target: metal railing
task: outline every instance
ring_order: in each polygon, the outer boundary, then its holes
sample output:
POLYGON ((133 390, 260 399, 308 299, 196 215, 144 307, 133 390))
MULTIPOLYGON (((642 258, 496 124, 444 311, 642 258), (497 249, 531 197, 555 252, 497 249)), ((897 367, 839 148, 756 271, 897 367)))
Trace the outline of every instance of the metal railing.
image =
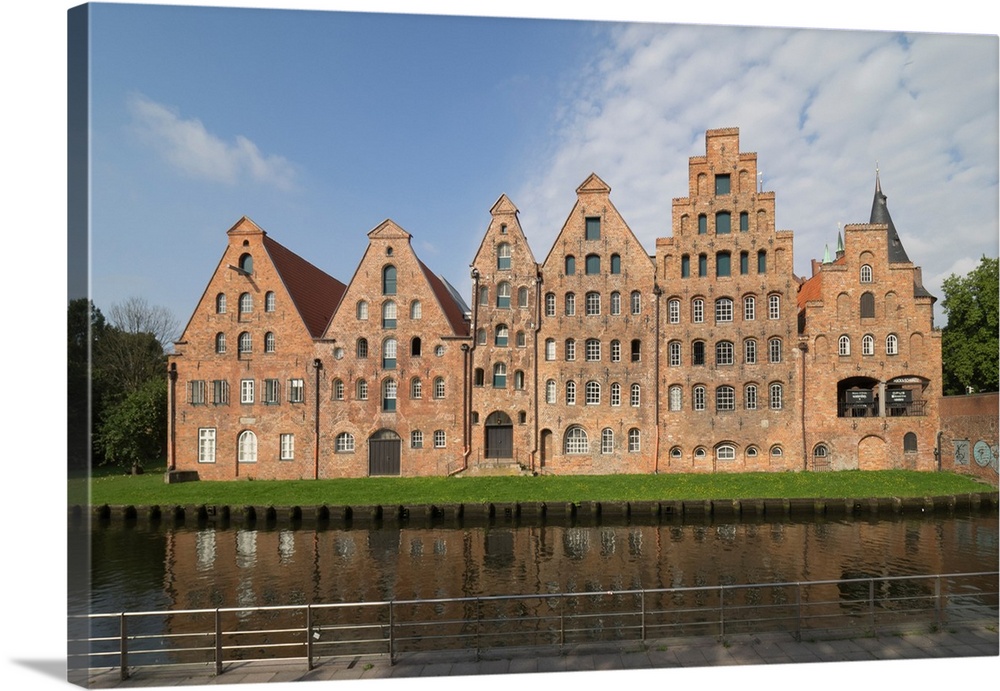
POLYGON ((70 656, 71 668, 119 668, 123 680, 133 668, 172 665, 212 665, 220 675, 228 662, 272 660, 303 660, 309 670, 322 658, 387 655, 393 663, 401 652, 437 650, 475 650, 477 658, 483 650, 512 646, 562 646, 581 642, 636 641, 695 635, 724 637, 738 633, 789 632, 797 638, 810 631, 865 636, 919 626, 937 627, 961 621, 996 620, 998 609, 998 572, 987 572, 856 578, 813 581, 565 593, 554 593, 322 604, 113 613, 81 615, 90 631, 86 639, 71 640, 70 649, 87 651, 70 656))

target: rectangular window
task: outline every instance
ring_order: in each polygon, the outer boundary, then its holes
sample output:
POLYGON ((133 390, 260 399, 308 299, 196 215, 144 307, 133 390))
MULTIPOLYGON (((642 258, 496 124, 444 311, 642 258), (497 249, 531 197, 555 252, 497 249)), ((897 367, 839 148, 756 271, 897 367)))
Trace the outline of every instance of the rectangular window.
POLYGON ((680 301, 675 299, 676 300, 670 300, 668 304, 668 315, 669 323, 676 324, 680 322, 680 301))
POLYGON ((707 255, 701 253, 698 258, 698 277, 707 277, 707 255))
POLYGON ((568 339, 565 343, 565 359, 568 361, 575 361, 575 341, 572 339, 568 339))
POLYGON ((731 214, 728 212, 720 212, 716 214, 716 234, 731 234, 731 214))
POLYGON ((216 405, 229 405, 229 386, 227 380, 215 380, 212 382, 213 386, 213 403, 216 405))
POLYGON ((686 254, 681 257, 681 278, 690 278, 690 256, 686 254))
POLYGON ((445 434, 443 430, 438 430, 434 432, 434 448, 444 448, 446 443, 446 439, 445 434))
POLYGON ((303 403, 305 398, 304 395, 304 379, 291 379, 289 382, 289 386, 288 399, 290 403, 303 403))
POLYGON ((769 319, 776 320, 780 318, 780 295, 771 295, 768 300, 769 312, 769 319))
POLYGON ((749 257, 748 252, 742 251, 740 254, 740 275, 749 275, 749 257))
POLYGON ((280 383, 278 379, 266 379, 264 382, 265 386, 264 397, 264 404, 279 404, 280 383))
POLYGON ((198 455, 198 463, 214 463, 216 454, 216 428, 199 428, 198 455))
POLYGON ((597 316, 601 314, 600 303, 600 293, 594 292, 588 292, 586 295, 586 303, 585 307, 587 316, 597 316))
POLYGON ((614 407, 619 407, 621 404, 621 388, 618 383, 614 383, 611 387, 610 394, 610 405, 614 407))
POLYGON ((423 435, 422 431, 418 430, 411 431, 410 447, 414 449, 421 449, 423 445, 423 435))
POLYGON ((668 344, 669 366, 673 367, 677 367, 681 365, 681 346, 680 342, 671 342, 668 344))
POLYGON ((588 217, 585 222, 586 226, 585 233, 586 240, 600 240, 600 217, 588 217))
POLYGON ((751 296, 744 298, 744 321, 753 321, 755 318, 755 299, 751 296))
POLYGON ((600 361, 601 357, 601 344, 599 340, 595 339, 588 339, 585 344, 585 355, 586 361, 592 362, 595 361, 600 361))
POLYGON ((250 379, 241 380, 241 404, 250 404, 254 403, 254 380, 250 379))
POLYGON ((715 176, 715 195, 727 195, 731 193, 730 174, 719 174, 715 176))
POLYGON ((280 460, 294 460, 294 435, 289 433, 282 433, 280 436, 280 460))
POLYGON ((749 216, 748 212, 740 212, 739 217, 739 230, 742 232, 747 232, 749 229, 749 216))
POLYGON ((781 339, 771 339, 769 342, 769 362, 774 363, 781 363, 781 339))
POLYGON ((733 304, 731 299, 725 298, 721 298, 716 301, 715 312, 715 320, 717 323, 724 322, 731 322, 733 319, 733 304))
POLYGON ((201 405, 205 404, 205 393, 206 389, 204 380, 189 381, 189 403, 193 405, 201 405))
POLYGON ((716 277, 729 277, 731 274, 731 255, 727 252, 721 252, 716 255, 716 277))

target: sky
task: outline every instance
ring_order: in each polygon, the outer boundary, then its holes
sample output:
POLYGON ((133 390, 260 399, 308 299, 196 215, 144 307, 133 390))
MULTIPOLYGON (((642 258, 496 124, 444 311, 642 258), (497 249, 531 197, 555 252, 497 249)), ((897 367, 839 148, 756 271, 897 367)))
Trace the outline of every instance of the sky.
MULTIPOLYGON (((710 3, 591 2, 399 0, 211 0, 213 6, 381 11, 374 17, 226 10, 181 11, 119 5, 97 12, 92 37, 89 246, 67 245, 66 12, 76 3, 50 0, 0 6, 0 79, 6 103, 0 118, 4 167, 3 206, 7 337, 0 340, 9 396, 2 422, 8 443, 4 480, 14 490, 0 507, 7 524, 2 589, 9 594, 2 675, 13 688, 65 688, 65 549, 63 424, 66 300, 89 290, 68 280, 65 268, 89 259, 92 296, 102 310, 133 295, 169 308, 183 324, 189 318, 225 247, 225 231, 246 214, 282 244, 344 281, 361 258, 368 231, 389 217, 408 230, 424 263, 467 292, 468 264, 489 221, 489 209, 502 193, 513 199, 536 257, 542 259, 573 205, 576 187, 593 171, 612 187, 612 200, 650 253, 656 236, 668 236, 669 200, 684 195, 687 158, 703 153, 705 128, 738 126, 743 150, 757 151, 766 189, 777 193, 777 227, 795 231, 797 273, 836 242, 837 224, 868 221, 876 162, 902 242, 937 296, 942 276, 969 271, 983 254, 997 257, 997 21, 977 0, 953 0, 923 7, 855 0, 832 3, 714 1, 710 3), (478 14, 506 19, 396 19, 383 13, 405 11, 436 15, 478 14), (726 28, 721 25, 826 28, 802 32, 726 28)), ((749 686, 805 679, 813 689, 840 688, 858 681, 932 684, 995 676, 1000 658, 948 662, 862 663, 765 667, 601 673, 601 682, 694 684, 731 681, 749 686)), ((338 686, 375 691, 394 682, 365 681, 338 686)), ((476 679, 477 688, 507 688, 508 679, 476 679)), ((465 688, 466 679, 434 681, 433 688, 465 688)), ((291 684, 246 686, 274 691, 291 684)))
POLYGON ((612 201, 651 255, 657 238, 670 236, 671 198, 687 196, 687 158, 703 154, 706 128, 739 127, 741 150, 756 151, 764 189, 777 193, 776 228, 795 231, 795 273, 809 277, 811 261, 836 248, 839 225, 869 220, 877 168, 891 214, 911 259, 923 269, 926 288, 940 298, 943 278, 972 270, 982 256, 998 254, 998 45, 996 36, 719 26, 641 22, 376 14, 336 11, 95 4, 91 16, 91 295, 102 312, 133 295, 169 309, 182 325, 189 319, 226 246, 225 232, 245 214, 276 240, 346 284, 361 259, 369 231, 389 217, 412 234, 416 254, 470 299, 469 267, 489 222, 489 210, 502 193, 512 198, 536 259, 543 260, 575 201, 575 188, 594 171, 612 188, 612 201))

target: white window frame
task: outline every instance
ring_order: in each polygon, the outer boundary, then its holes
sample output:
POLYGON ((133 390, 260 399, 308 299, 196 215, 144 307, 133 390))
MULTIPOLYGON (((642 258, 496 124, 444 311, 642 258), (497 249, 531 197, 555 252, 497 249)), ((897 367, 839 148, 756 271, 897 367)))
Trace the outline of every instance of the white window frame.
POLYGON ((217 432, 216 428, 199 428, 198 435, 198 463, 216 463, 217 439, 217 432))
POLYGON ((692 302, 692 323, 704 323, 704 299, 700 298, 695 298, 692 302))
POLYGON ((637 428, 630 428, 628 432, 628 452, 633 453, 637 453, 641 451, 641 431, 637 428))
POLYGON ((564 452, 569 455, 583 455, 589 453, 589 442, 587 433, 585 429, 577 424, 567 429, 564 442, 564 452))
POLYGON ((757 339, 749 338, 744 340, 744 364, 757 364, 757 339))
POLYGON ((250 430, 245 430, 239 434, 237 447, 238 451, 238 463, 257 463, 257 439, 255 433, 250 430))
POLYGON ((280 455, 279 460, 287 461, 288 460, 294 460, 294 434, 290 433, 281 433, 279 438, 280 446, 280 455))
POLYGON ((599 382, 591 380, 585 384, 585 405, 599 405, 601 401, 601 386, 599 382))
POLYGON ((610 391, 610 405, 613 407, 619 407, 621 404, 621 385, 616 382, 611 384, 610 391))
POLYGON ((241 404, 254 404, 254 385, 255 383, 253 379, 241 379, 241 389, 240 400, 241 404))
POLYGON ((603 428, 601 434, 601 454, 610 454, 614 452, 614 431, 610 428, 603 428))
POLYGON ((755 296, 744 296, 744 321, 755 321, 755 296))
POLYGON ((435 430, 433 434, 433 438, 434 448, 446 448, 446 436, 444 430, 435 430))
POLYGON ((288 381, 288 403, 305 403, 304 384, 304 379, 298 378, 293 378, 288 381))
POLYGON ((672 299, 668 301, 668 320, 670 324, 676 324, 680 323, 680 300, 676 299, 672 299))
POLYGON ((780 295, 773 294, 768 297, 768 318, 772 320, 776 320, 780 319, 780 295))
POLYGON ((886 338, 886 356, 893 356, 898 355, 898 337, 894 334, 889 334, 886 338))
POLYGON ((585 360, 589 362, 601 361, 601 343, 599 339, 594 338, 590 338, 585 340, 585 360))
POLYGON ((748 410, 756 410, 758 405, 758 389, 756 384, 747 384, 744 389, 744 407, 748 410))
POLYGON ((733 302, 731 298, 725 297, 716 299, 715 304, 715 323, 728 323, 733 321, 733 302))
POLYGON ((335 453, 354 453, 356 449, 355 438, 350 432, 343 432, 338 434, 335 441, 335 453))
POLYGON ((630 388, 630 403, 631 407, 639 407, 641 403, 641 386, 637 383, 633 383, 630 388))

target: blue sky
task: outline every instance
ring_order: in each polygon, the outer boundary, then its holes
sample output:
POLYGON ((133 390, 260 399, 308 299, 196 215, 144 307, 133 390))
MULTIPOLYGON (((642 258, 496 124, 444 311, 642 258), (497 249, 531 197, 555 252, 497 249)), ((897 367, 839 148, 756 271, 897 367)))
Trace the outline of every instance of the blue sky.
POLYGON ((224 231, 246 214, 280 242, 346 283, 351 277, 373 227, 389 217, 412 233, 414 248, 425 262, 467 294, 469 264, 489 221, 489 209, 502 192, 514 201, 535 256, 543 259, 575 200, 575 188, 593 171, 612 186, 612 199, 650 254, 658 236, 670 236, 670 199, 686 195, 687 158, 704 152, 704 130, 737 125, 743 150, 758 152, 764 187, 777 193, 777 228, 795 230, 796 273, 808 276, 810 261, 836 245, 838 224, 868 221, 877 162, 891 213, 912 260, 923 267, 926 285, 937 296, 946 275, 967 272, 983 254, 997 255, 998 54, 996 37, 876 31, 806 30, 613 22, 97 4, 92 14, 92 295, 102 311, 133 294, 170 309, 182 324, 189 318, 225 246, 224 231))

